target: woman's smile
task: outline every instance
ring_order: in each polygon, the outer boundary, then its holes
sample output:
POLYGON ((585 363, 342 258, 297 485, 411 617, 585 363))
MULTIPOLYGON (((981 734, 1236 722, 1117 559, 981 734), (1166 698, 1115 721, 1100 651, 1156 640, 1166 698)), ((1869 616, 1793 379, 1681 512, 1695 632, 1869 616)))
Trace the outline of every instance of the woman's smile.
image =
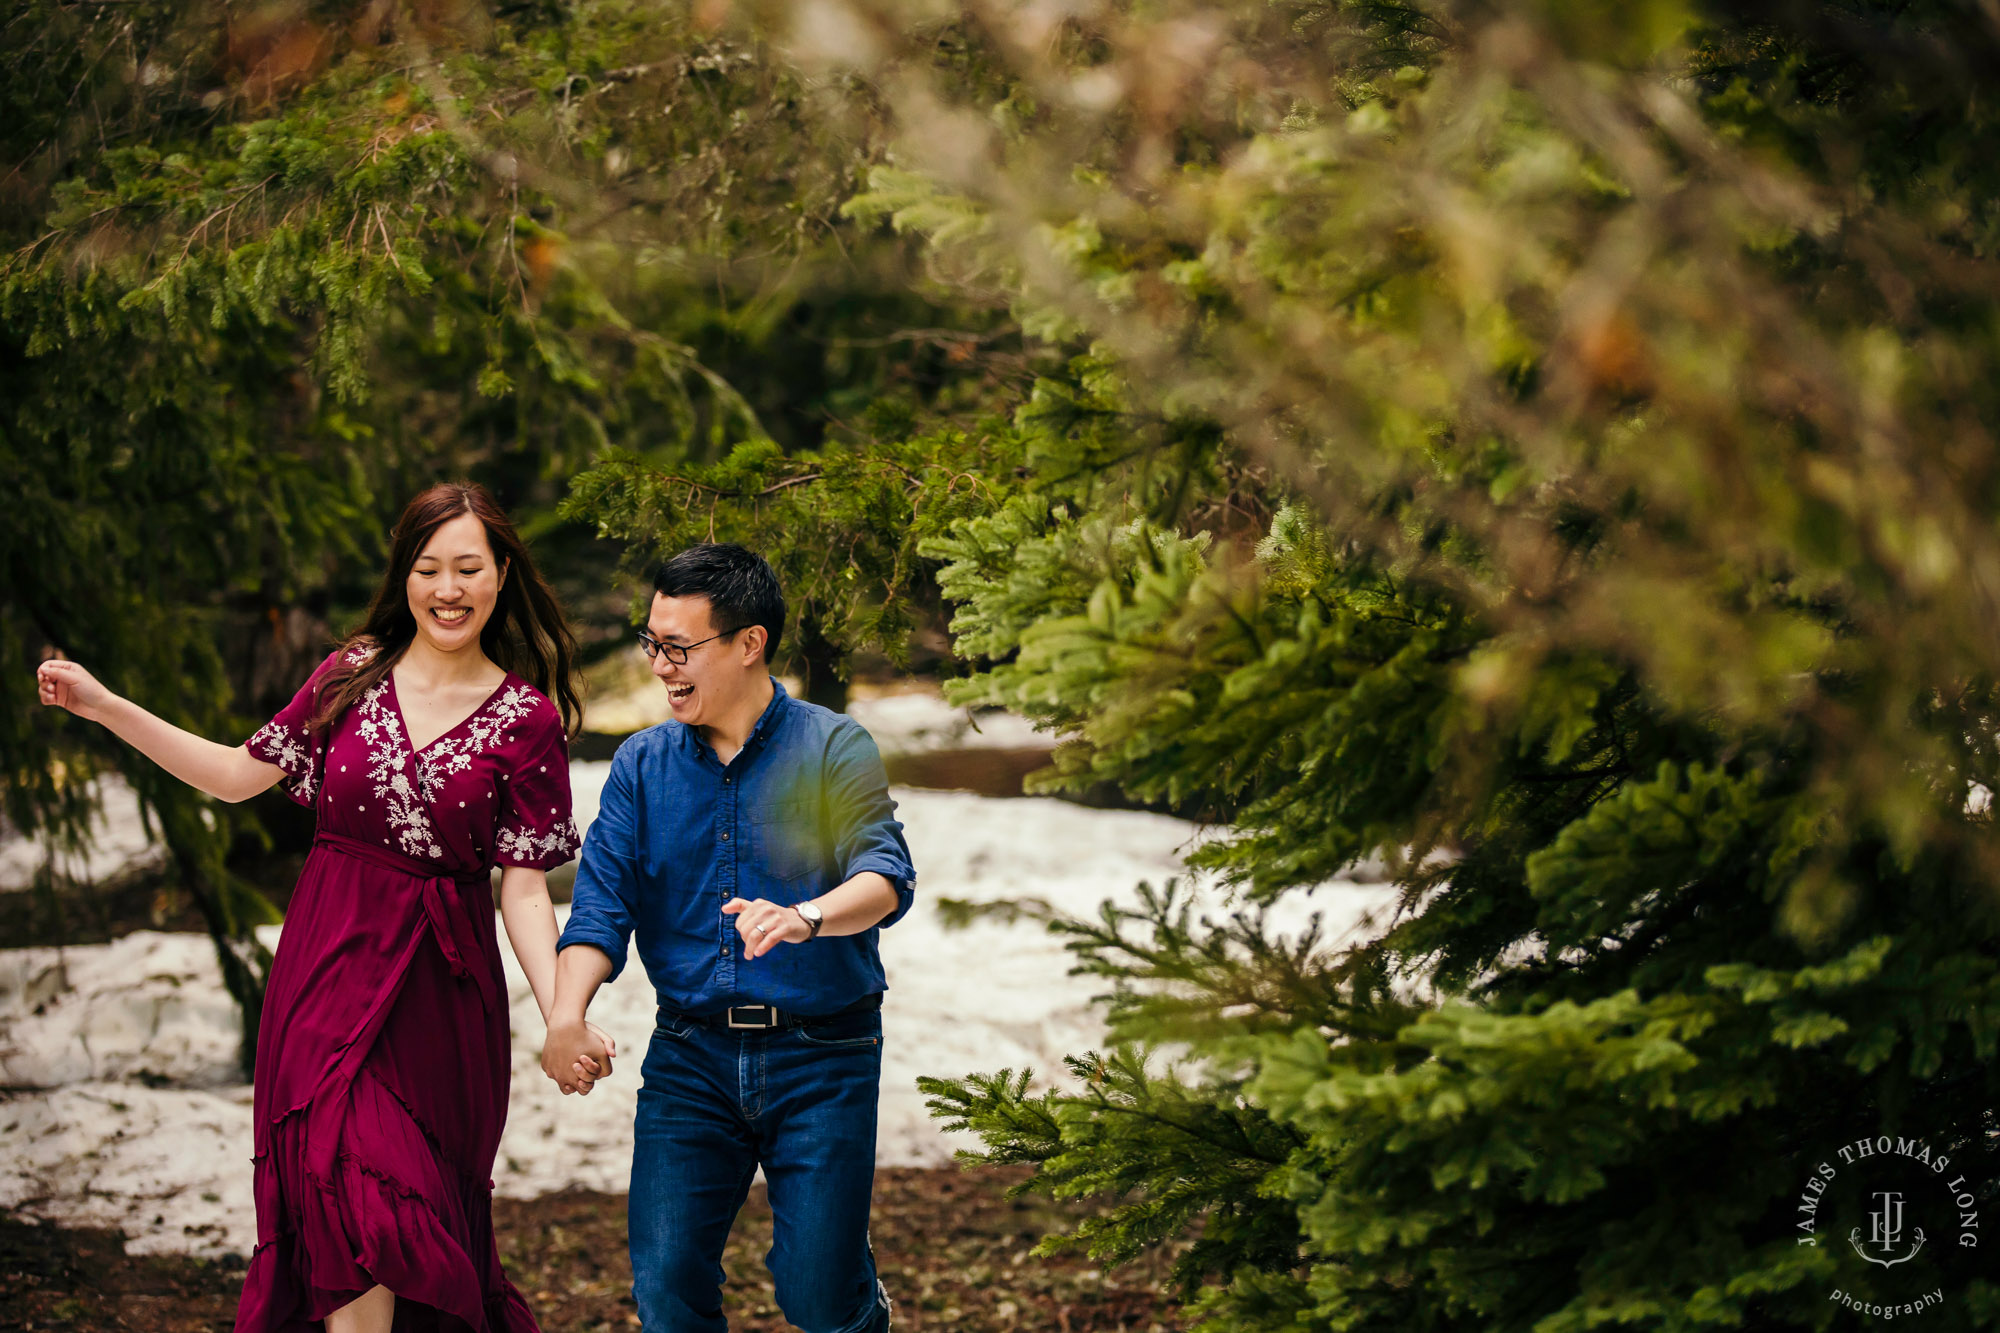
POLYGON ((504 578, 505 564, 497 560, 480 518, 466 512, 439 525, 414 560, 405 579, 408 605, 421 639, 440 652, 461 652, 476 643, 495 609, 504 578))

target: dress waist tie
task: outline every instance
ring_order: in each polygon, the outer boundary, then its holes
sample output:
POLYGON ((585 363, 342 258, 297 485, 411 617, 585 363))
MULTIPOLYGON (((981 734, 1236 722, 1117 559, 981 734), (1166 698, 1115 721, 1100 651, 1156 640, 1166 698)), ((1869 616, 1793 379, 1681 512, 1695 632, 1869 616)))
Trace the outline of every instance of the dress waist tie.
POLYGON ((490 1013, 498 1003, 489 969, 468 964, 462 951, 460 935, 455 929, 451 905, 457 902, 457 894, 448 894, 447 886, 484 887, 490 883, 490 871, 444 871, 376 843, 321 830, 315 837, 315 844, 374 865, 409 875, 418 882, 419 895, 428 924, 455 977, 470 978, 478 985, 490 1013))
MULTIPOLYGON (((479 938, 453 930, 454 918, 464 916, 463 908, 453 912, 454 886, 485 883, 487 876, 477 872, 445 872, 377 844, 323 831, 316 836, 315 847, 406 875, 416 883, 425 923, 456 977, 469 977, 478 988, 487 1014, 504 1013, 504 996, 490 966, 468 964, 462 942, 479 938)), ((385 985, 347 1038, 335 1047, 309 1101, 304 1139, 305 1170, 322 1190, 333 1190, 349 1100, 344 1091, 352 1084, 402 986, 400 975, 385 985)), ((414 932, 398 966, 406 967, 422 941, 414 932)))

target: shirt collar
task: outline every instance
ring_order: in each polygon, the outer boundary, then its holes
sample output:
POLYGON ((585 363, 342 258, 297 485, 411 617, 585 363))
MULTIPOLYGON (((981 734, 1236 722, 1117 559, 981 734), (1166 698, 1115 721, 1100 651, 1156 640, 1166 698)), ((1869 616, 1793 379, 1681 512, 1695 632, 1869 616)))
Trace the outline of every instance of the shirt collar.
MULTIPOLYGON (((777 725, 776 720, 789 700, 789 694, 782 682, 772 675, 773 697, 754 725, 744 744, 745 751, 777 725)), ((681 723, 679 730, 681 743, 712 751, 712 747, 699 733, 698 728, 681 723)))
POLYGON ((766 731, 775 727, 776 719, 788 702, 789 696, 785 686, 774 676, 769 677, 773 688, 773 697, 759 718, 746 742, 746 746, 758 740, 766 731))

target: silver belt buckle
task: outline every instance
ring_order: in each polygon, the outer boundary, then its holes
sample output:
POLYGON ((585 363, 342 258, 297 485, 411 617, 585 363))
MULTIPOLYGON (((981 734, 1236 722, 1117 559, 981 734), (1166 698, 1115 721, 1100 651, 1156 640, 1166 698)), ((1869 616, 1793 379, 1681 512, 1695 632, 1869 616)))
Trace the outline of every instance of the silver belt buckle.
POLYGON ((777 1026, 779 1019, 778 1012, 770 1006, 732 1006, 726 1012, 726 1026, 731 1029, 763 1030, 777 1026), (754 1022, 739 1022, 736 1016, 738 1011, 760 1010, 765 1017, 764 1021, 754 1022))

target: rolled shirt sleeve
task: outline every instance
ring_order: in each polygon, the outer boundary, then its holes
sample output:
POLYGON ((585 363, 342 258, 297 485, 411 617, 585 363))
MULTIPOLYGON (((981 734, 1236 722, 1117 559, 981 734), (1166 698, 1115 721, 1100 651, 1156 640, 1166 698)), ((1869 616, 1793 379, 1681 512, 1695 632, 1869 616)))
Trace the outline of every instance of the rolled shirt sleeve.
POLYGON ((663 1007, 708 1016, 734 1005, 766 1004, 800 1014, 829 1014, 887 988, 876 928, 900 920, 915 900, 913 862, 876 744, 853 719, 792 699, 774 679, 772 700, 742 748, 725 765, 697 730, 672 720, 636 734, 621 744, 606 777, 598 816, 586 832, 571 908, 558 948, 587 944, 606 955, 615 978, 635 951, 663 1007), (882 874, 896 890, 894 910, 868 929, 751 959, 745 957, 728 904, 738 898, 790 904, 814 898, 866 871, 882 874))
POLYGON ((827 793, 841 883, 869 870, 888 877, 898 896, 898 906, 877 925, 883 928, 894 924, 907 914, 914 901, 915 873, 902 824, 894 818, 895 803, 889 794, 886 771, 876 743, 865 729, 850 720, 836 729, 828 744, 827 793))
POLYGON ((590 945, 610 958, 613 980, 625 968, 639 900, 638 849, 636 845, 636 748, 629 743, 616 753, 602 794, 597 818, 589 825, 573 887, 571 911, 557 944, 558 952, 573 945, 590 945))

